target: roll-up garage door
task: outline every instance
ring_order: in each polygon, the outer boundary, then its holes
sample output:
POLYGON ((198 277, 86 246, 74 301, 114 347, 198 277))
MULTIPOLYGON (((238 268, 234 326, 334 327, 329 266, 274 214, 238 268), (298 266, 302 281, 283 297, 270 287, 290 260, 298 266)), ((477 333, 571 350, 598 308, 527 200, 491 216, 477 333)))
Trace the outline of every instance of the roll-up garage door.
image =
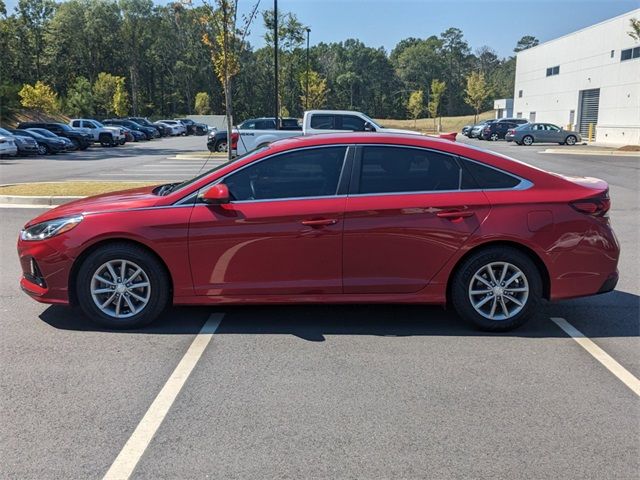
POLYGON ((580 92, 580 116, 578 126, 580 135, 588 135, 589 124, 593 124, 595 128, 598 121, 599 97, 600 93, 600 89, 592 89, 588 90, 584 90, 580 92))

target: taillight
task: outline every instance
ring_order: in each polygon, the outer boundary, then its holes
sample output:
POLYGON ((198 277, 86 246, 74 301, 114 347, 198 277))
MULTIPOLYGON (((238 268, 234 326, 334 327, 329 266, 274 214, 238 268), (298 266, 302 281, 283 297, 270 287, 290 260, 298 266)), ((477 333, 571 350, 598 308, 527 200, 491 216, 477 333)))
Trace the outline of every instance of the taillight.
POLYGON ((233 132, 231 136, 231 148, 233 149, 237 149, 237 145, 239 138, 239 133, 235 132, 233 132))
POLYGON ((606 217, 611 206, 611 203, 608 191, 605 192, 595 197, 580 200, 570 203, 571 207, 577 211, 591 216, 600 217, 606 217))

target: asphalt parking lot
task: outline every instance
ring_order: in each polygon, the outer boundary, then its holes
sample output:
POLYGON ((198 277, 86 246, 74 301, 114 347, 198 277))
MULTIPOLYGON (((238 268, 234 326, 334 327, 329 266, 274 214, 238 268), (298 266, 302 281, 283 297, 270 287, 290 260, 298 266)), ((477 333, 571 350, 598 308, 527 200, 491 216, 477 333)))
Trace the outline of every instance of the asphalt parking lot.
MULTIPOLYGON (((139 331, 113 332, 94 326, 77 310, 37 304, 18 290, 19 268, 14 248, 18 231, 39 209, 1 208, 0 321, 0 478, 101 478, 109 471, 113 478, 126 478, 127 469, 134 467, 132 478, 169 479, 216 478, 594 478, 636 478, 640 467, 640 396, 611 371, 551 319, 564 319, 636 379, 640 377, 640 265, 639 158, 628 157, 543 154, 544 148, 469 141, 562 174, 597 176, 610 182, 612 201, 611 219, 622 246, 621 279, 614 293, 542 306, 535 319, 520 329, 503 335, 477 332, 439 307, 355 305, 188 308, 170 309, 158 323, 139 331)), ((149 150, 143 155, 107 158, 102 149, 90 149, 86 159, 1 160, 1 183, 79 178, 112 179, 172 181, 197 172, 204 160, 160 173, 151 169, 186 151, 203 151, 204 137, 192 137, 126 147, 149 150)))

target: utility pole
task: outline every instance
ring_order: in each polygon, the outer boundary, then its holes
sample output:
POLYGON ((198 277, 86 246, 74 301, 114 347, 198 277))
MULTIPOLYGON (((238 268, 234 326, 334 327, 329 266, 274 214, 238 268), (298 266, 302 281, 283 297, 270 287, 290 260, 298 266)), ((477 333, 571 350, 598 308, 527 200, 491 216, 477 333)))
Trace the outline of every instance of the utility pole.
POLYGON ((307 33, 306 57, 306 71, 305 106, 305 111, 308 110, 309 88, 309 41, 310 33, 311 29, 307 27, 306 31, 307 33))
POLYGON ((278 11, 277 0, 274 0, 274 81, 275 85, 274 106, 274 113, 276 130, 279 129, 279 95, 278 68, 278 11))

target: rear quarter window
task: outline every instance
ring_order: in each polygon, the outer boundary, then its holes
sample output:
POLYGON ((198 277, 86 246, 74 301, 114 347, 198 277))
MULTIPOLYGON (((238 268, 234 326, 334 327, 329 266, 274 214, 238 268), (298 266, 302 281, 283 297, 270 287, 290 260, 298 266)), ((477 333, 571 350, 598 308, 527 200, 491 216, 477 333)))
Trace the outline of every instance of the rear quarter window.
POLYGON ((311 128, 316 129, 335 129, 335 117, 332 115, 313 115, 311 119, 311 128))
POLYGON ((518 178, 500 170, 469 160, 464 159, 460 159, 463 165, 466 175, 463 175, 463 188, 472 189, 470 188, 491 189, 506 189, 513 188, 520 184, 521 180, 518 178))

